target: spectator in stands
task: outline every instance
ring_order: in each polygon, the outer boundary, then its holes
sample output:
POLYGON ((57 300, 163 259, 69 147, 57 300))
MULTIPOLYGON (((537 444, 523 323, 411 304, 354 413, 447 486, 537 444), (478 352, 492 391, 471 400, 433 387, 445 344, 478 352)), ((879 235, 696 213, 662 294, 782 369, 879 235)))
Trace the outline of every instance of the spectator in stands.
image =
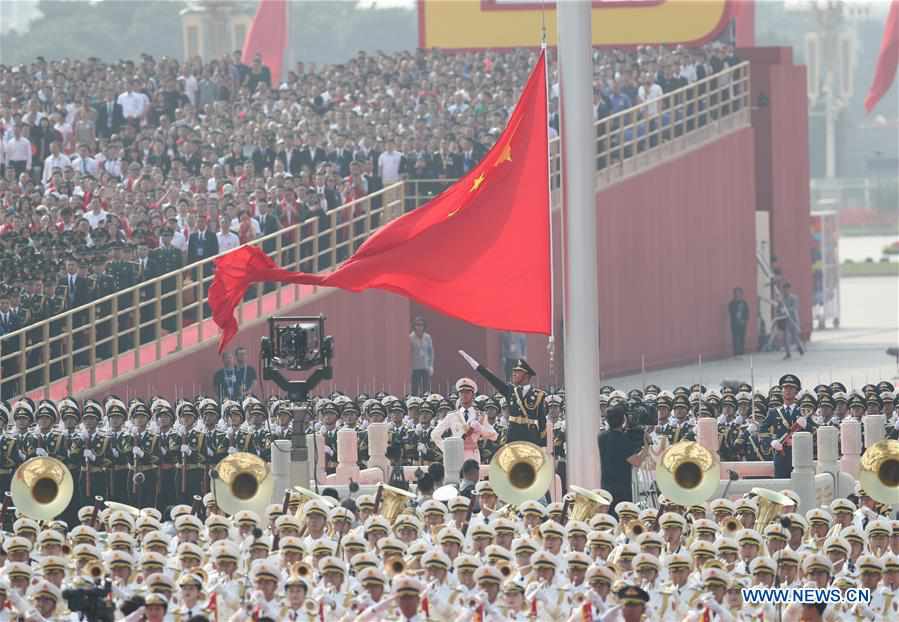
POLYGON ((749 316, 749 308, 747 303, 744 298, 743 289, 739 287, 733 289, 733 297, 728 306, 728 310, 730 322, 734 352, 734 355, 738 357, 744 353, 745 347, 745 339, 749 316))
POLYGON ((411 394, 420 396, 430 390, 430 383, 434 370, 434 352, 431 337, 425 330, 425 319, 419 315, 413 322, 413 330, 410 334, 411 357, 410 358, 412 371, 411 380, 411 394))
POLYGON ((255 368, 247 363, 247 351, 245 347, 238 347, 235 352, 235 372, 239 394, 242 398, 254 392, 257 379, 257 373, 255 368))
POLYGON ((220 228, 217 234, 217 240, 220 254, 236 248, 240 245, 240 241, 238 237, 230 228, 231 219, 227 217, 225 217, 220 220, 220 228))
POLYGON ((213 382, 219 401, 227 399, 236 400, 240 400, 240 392, 234 362, 234 353, 226 351, 222 356, 223 366, 213 374, 213 382))

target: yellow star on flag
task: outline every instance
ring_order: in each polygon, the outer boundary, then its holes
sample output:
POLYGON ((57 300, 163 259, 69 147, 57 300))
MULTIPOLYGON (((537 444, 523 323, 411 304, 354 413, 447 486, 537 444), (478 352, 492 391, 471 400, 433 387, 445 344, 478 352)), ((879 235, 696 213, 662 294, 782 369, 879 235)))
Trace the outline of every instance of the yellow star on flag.
POLYGON ((487 176, 483 173, 474 179, 470 192, 476 191, 485 180, 487 176))

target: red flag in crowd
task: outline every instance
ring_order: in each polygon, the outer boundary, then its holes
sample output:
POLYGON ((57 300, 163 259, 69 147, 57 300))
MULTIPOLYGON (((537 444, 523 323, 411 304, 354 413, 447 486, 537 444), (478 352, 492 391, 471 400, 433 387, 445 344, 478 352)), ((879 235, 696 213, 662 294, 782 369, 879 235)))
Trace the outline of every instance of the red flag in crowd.
POLYGON ((354 291, 377 288, 401 294, 449 315, 486 328, 547 334, 551 332, 551 271, 548 166, 548 124, 544 57, 541 53, 504 132, 480 163, 451 187, 421 207, 393 221, 375 233, 344 264, 329 274, 317 275, 283 270, 258 247, 241 247, 216 259, 215 279, 209 291, 209 302, 215 321, 223 332, 219 349, 223 349, 238 330, 233 311, 252 282, 271 281, 329 286, 354 291))
POLYGON ((281 70, 287 43, 287 5, 286 0, 260 0, 259 6, 245 38, 242 51, 242 63, 251 64, 254 57, 258 52, 261 56, 262 63, 270 69, 273 87, 277 87, 280 80, 281 70))
POLYGON ((892 0, 877 62, 874 78, 864 103, 866 111, 870 113, 882 97, 889 89, 895 77, 899 63, 899 0, 892 0))

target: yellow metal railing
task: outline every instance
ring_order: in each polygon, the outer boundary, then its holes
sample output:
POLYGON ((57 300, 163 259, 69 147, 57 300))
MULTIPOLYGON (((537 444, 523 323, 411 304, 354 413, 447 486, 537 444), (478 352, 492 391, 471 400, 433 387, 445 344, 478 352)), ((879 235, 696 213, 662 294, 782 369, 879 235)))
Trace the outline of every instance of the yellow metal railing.
MULTIPOLYGON (((154 278, 0 337, 0 389, 3 399, 12 399, 24 392, 34 397, 51 397, 51 386, 64 380, 64 394, 74 394, 163 358, 169 352, 214 338, 219 334, 211 322, 206 296, 213 277, 213 259, 207 259, 154 278), (98 364, 110 365, 98 378, 98 364)), ((703 131, 727 123, 726 128, 748 125, 749 99, 749 64, 745 62, 708 78, 610 116, 596 122, 596 169, 607 182, 639 171, 642 157, 664 153, 676 145, 690 146, 703 131)), ((284 268, 313 272, 331 269, 350 256, 375 229, 433 198, 455 181, 444 179, 414 179, 396 183, 382 190, 253 241, 284 268)), ((236 311, 239 323, 266 316, 265 295, 272 293, 275 308, 296 303, 316 290, 303 286, 276 287, 272 284, 256 284, 236 311)), ((558 138, 550 142, 550 181, 552 189, 559 188, 561 171, 558 138)))

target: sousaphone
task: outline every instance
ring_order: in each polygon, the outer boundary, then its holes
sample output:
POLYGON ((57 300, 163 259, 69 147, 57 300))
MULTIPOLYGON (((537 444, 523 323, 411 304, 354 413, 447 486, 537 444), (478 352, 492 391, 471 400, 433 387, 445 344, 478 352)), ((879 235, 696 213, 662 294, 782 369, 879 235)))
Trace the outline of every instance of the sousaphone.
POLYGON ((257 456, 242 452, 237 452, 221 460, 216 467, 212 481, 214 497, 219 508, 227 514, 232 515, 240 511, 252 511, 262 517, 265 513, 266 507, 271 503, 274 483, 270 466, 257 456))
POLYGON ((662 455, 656 468, 656 480, 661 493, 677 504, 687 506, 704 503, 714 495, 720 484, 720 463, 716 454, 694 441, 681 441, 667 448, 662 455))
POLYGON ((35 457, 24 462, 14 473, 10 489, 12 499, 17 511, 23 515, 38 521, 49 521, 63 513, 71 500, 74 492, 74 483, 71 473, 64 463, 52 457, 35 457))
POLYGON ((545 495, 551 484, 554 476, 552 463, 543 449, 532 443, 525 441, 518 441, 502 445, 492 458, 489 470, 489 481, 498 498, 509 504, 519 505, 526 501, 539 499, 545 495))
POLYGON ((571 520, 587 522, 592 515, 598 513, 600 507, 608 504, 602 496, 595 492, 572 484, 569 488, 570 493, 573 497, 568 517, 571 520))
POLYGON ((899 503, 899 440, 883 440, 874 444, 864 452, 861 458, 858 478, 862 489, 871 497, 882 504, 891 505, 899 503))

